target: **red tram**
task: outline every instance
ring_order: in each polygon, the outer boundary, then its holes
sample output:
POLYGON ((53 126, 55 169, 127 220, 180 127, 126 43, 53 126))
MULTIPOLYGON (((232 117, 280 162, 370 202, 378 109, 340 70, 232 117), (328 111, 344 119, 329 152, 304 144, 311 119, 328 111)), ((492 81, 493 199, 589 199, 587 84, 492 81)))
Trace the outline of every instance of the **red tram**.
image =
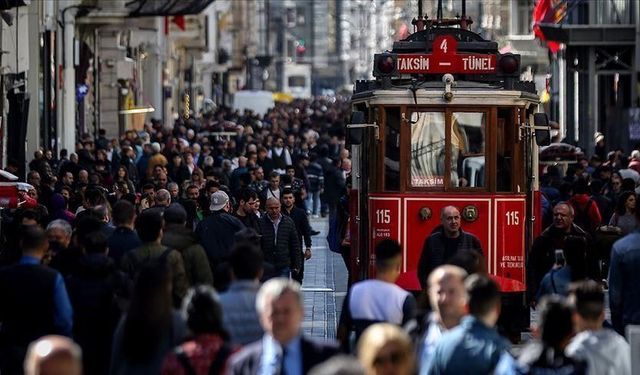
POLYGON ((374 270, 374 246, 385 237, 397 240, 403 245, 403 274, 397 283, 409 290, 420 289, 416 271, 424 241, 440 223, 440 210, 447 205, 455 205, 462 214, 462 229, 476 235, 481 241, 488 273, 500 284, 502 291, 523 301, 525 289, 525 263, 526 253, 534 237, 540 232, 538 179, 538 147, 549 142, 549 128, 546 115, 535 113, 539 102, 534 83, 520 81, 520 55, 498 53, 498 43, 485 40, 467 27, 472 22, 464 13, 460 18, 428 20, 423 17, 420 9, 418 18, 414 19, 415 30, 407 39, 393 43, 393 50, 374 55, 373 80, 356 81, 352 102, 352 119, 346 130, 352 154, 352 188, 350 195, 351 281, 372 277, 374 270))

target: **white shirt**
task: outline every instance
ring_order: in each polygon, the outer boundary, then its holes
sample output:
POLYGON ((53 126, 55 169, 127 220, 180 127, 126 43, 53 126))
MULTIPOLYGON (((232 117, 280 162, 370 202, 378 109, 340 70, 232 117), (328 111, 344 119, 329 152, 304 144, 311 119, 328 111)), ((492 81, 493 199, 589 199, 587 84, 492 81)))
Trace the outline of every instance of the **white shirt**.
POLYGON ((403 310, 404 304, 409 294, 407 291, 394 284, 375 279, 371 279, 356 283, 352 286, 349 303, 351 315, 353 319, 360 319, 376 321, 383 321, 399 325, 403 323, 404 315, 403 310))
POLYGON ((586 360, 588 364, 588 375, 631 375, 631 350, 629 345, 624 338, 611 329, 601 329, 596 331, 584 331, 575 336, 565 350, 566 355, 572 358, 586 360))

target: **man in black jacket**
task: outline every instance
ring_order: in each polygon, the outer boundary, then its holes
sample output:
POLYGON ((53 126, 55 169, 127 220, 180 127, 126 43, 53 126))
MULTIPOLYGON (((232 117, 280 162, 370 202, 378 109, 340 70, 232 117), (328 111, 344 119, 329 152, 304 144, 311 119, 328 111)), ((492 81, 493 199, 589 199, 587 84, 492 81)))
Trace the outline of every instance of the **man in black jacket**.
POLYGON ((481 244, 478 238, 473 234, 462 231, 460 226, 461 218, 459 210, 453 206, 446 206, 441 211, 441 223, 442 229, 435 231, 425 240, 419 262, 418 269, 418 275, 419 281, 423 289, 425 288, 429 274, 437 267, 441 265, 446 264, 459 252, 470 251, 476 251, 482 254, 481 244))
POLYGON ((116 227, 112 234, 108 237, 109 257, 113 259, 115 264, 118 265, 122 256, 143 244, 135 231, 136 209, 134 205, 128 201, 124 200, 119 200, 113 207, 112 216, 112 220, 116 227))
POLYGON ((270 263, 275 267, 276 275, 284 277, 290 277, 290 273, 298 273, 301 267, 302 257, 301 243, 296 230, 295 224, 290 217, 282 215, 280 201, 274 198, 269 198, 266 203, 266 208, 267 214, 260 218, 259 223, 261 238, 261 246, 265 261, 270 263))
POLYGON ((235 375, 250 375, 259 373, 280 374, 307 374, 316 365, 339 353, 338 347, 335 342, 323 342, 306 337, 301 330, 301 326, 304 316, 304 308, 299 284, 294 281, 281 278, 276 278, 268 281, 260 288, 256 298, 256 305, 265 334, 260 340, 246 346, 229 359, 228 373, 235 375))
POLYGON ((302 283, 304 271, 304 261, 310 259, 312 255, 311 248, 312 244, 311 239, 311 230, 305 210, 295 206, 295 197, 293 191, 290 189, 283 189, 282 199, 284 208, 283 214, 290 217, 294 222, 298 236, 300 245, 302 246, 304 240, 304 258, 301 264, 300 271, 292 274, 292 278, 300 283, 302 283))
POLYGON ((112 338, 119 320, 124 309, 131 288, 130 281, 123 272, 119 271, 112 259, 107 256, 107 236, 99 230, 91 233, 79 233, 80 241, 85 255, 78 261, 78 266, 66 280, 69 295, 73 308, 74 329, 73 334, 75 340, 81 346, 83 353, 84 372, 88 374, 107 374, 111 356, 112 338))
POLYGON ((234 216, 240 220, 245 226, 245 227, 253 229, 257 232, 259 230, 258 225, 258 217, 256 214, 256 202, 258 198, 257 194, 252 190, 248 188, 243 188, 237 193, 236 198, 238 202, 238 209, 234 212, 234 216))
POLYGON ((63 278, 57 271, 41 264, 42 259, 48 249, 48 243, 46 232, 35 225, 24 229, 20 243, 23 255, 17 263, 0 270, 0 373, 5 374, 11 374, 22 373, 22 367, 29 343, 45 335, 52 334, 71 336, 73 327, 71 307, 63 278))
POLYGON ((210 207, 211 215, 206 218, 197 225, 195 232, 208 257, 214 276, 214 281, 216 277, 216 269, 221 263, 226 262, 235 242, 233 235, 246 227, 239 220, 228 213, 230 207, 228 195, 223 190, 219 190, 211 194, 211 200, 210 207))
POLYGON ((598 273, 598 260, 595 254, 592 237, 584 230, 574 223, 574 211, 572 206, 567 202, 560 202, 553 207, 553 223, 534 239, 531 249, 528 255, 526 271, 527 289, 527 294, 529 301, 533 303, 543 277, 553 266, 556 261, 556 250, 568 251, 566 244, 569 238, 582 239, 586 245, 582 250, 585 252, 577 257, 584 260, 584 263, 580 263, 588 278, 597 279, 598 273))

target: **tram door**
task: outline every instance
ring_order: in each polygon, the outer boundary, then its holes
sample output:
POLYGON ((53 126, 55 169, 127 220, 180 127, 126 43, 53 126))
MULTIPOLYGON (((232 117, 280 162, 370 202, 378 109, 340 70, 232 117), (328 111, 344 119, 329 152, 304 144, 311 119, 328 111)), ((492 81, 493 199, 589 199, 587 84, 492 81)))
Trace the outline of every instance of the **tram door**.
POLYGON ((380 177, 376 167, 376 163, 379 154, 378 147, 378 141, 380 136, 378 124, 372 121, 367 122, 370 116, 363 111, 357 111, 352 115, 351 124, 347 125, 348 142, 351 146, 352 170, 351 174, 352 178, 349 193, 349 206, 350 216, 348 229, 350 239, 349 270, 351 282, 368 278, 375 262, 374 257, 370 257, 369 251, 370 243, 370 235, 369 210, 367 198, 370 191, 375 190, 376 182, 380 177))

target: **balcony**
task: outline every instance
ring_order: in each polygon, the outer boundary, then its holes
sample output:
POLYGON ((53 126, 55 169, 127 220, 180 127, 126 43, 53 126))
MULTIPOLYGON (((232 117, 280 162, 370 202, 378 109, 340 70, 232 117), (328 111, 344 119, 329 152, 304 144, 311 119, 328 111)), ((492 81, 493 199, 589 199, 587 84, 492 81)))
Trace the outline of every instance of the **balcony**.
POLYGON ((548 23, 543 23, 539 26, 547 39, 561 42, 573 46, 615 46, 634 45, 636 35, 636 14, 639 3, 635 0, 581 1, 568 2, 566 17, 560 24, 548 23))
POLYGON ((168 16, 189 15, 198 14, 213 2, 215 0, 133 0, 126 3, 126 8, 130 11, 129 16, 132 17, 159 16, 168 16))
POLYGON ((546 39, 561 42, 573 46, 592 46, 635 45, 636 26, 632 24, 623 25, 619 24, 597 24, 593 25, 581 24, 540 24, 540 27, 546 39))

